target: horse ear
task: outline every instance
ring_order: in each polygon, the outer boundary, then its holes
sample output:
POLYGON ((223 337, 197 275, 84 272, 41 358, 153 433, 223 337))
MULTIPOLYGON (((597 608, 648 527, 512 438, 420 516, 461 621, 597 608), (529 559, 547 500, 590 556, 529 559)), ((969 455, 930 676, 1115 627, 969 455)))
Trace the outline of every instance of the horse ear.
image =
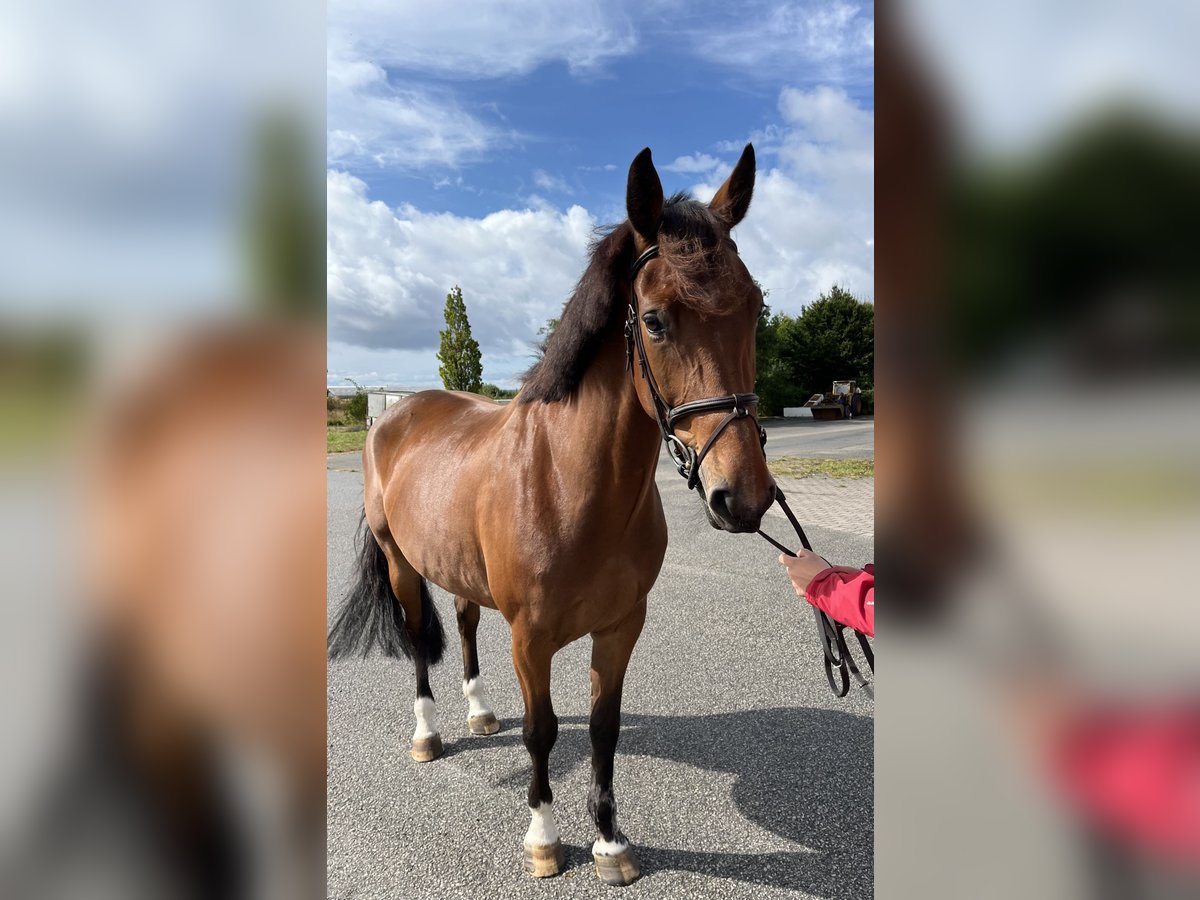
POLYGON ((647 146, 636 156, 630 167, 627 185, 627 213, 630 221, 636 232, 648 242, 654 242, 661 224, 664 199, 662 185, 651 158, 651 150, 647 146))
POLYGON ((752 144, 747 144, 738 162, 726 182, 719 188, 710 204, 710 209, 731 228, 737 225, 744 217, 750 205, 754 186, 756 167, 755 154, 752 144))

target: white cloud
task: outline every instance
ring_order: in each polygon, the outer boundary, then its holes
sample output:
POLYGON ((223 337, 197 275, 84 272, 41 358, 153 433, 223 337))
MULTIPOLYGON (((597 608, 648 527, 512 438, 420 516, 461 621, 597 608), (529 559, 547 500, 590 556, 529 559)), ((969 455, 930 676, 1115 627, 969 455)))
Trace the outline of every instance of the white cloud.
POLYGON ((445 294, 457 283, 463 290, 473 331, 485 355, 485 379, 506 381, 531 364, 530 346, 544 320, 558 314, 585 265, 588 244, 597 223, 585 209, 576 205, 563 212, 544 204, 537 209, 503 210, 478 218, 424 212, 407 205, 394 209, 368 197, 366 183, 344 172, 330 171, 327 177, 328 246, 327 250, 328 324, 331 347, 331 367, 355 376, 373 371, 401 373, 401 364, 421 366, 399 381, 420 383, 420 371, 436 373, 436 364, 426 367, 437 345, 445 294), (385 362, 398 352, 390 370, 385 362))
POLYGON ((378 64, 354 57, 331 43, 328 60, 327 160, 334 166, 374 166, 405 169, 451 167, 483 157, 488 150, 511 144, 518 137, 512 130, 484 120, 462 109, 450 91, 394 83, 378 64))
MULTIPOLYGON (((768 302, 774 310, 795 313, 836 283, 866 299, 873 297, 873 114, 855 104, 842 89, 821 86, 809 92, 785 87, 778 100, 782 122, 752 137, 760 165, 750 212, 735 234, 741 253, 753 275, 771 292, 768 302), (773 157, 778 165, 765 165, 773 157)), ((695 194, 709 200, 722 181, 715 175, 694 186, 695 194)), ((738 140, 721 145, 739 153, 745 142, 738 140)))
POLYGON ((751 212, 735 234, 742 255, 754 276, 771 292, 768 302, 774 310, 796 313, 836 283, 865 299, 873 298, 873 250, 870 242, 873 217, 869 204, 854 209, 835 203, 819 189, 810 189, 778 167, 759 175, 751 212))
MULTIPOLYGON (((683 4, 682 0, 647 0, 639 4, 598 0, 565 0, 552 4, 537 0, 475 5, 467 12, 431 13, 428 4, 407 0, 388 4, 372 0, 336 0, 328 10, 329 164, 334 167, 455 167, 521 141, 495 106, 486 113, 465 108, 449 82, 517 77, 550 63, 563 63, 574 76, 599 76, 610 61, 636 52, 643 38, 676 43, 702 60, 737 69, 751 77, 869 85, 873 60, 873 21, 870 9, 839 0, 759 0, 748 7, 709 2, 683 4), (444 83, 436 92, 428 87, 432 77, 444 83)), ((673 169, 699 174, 707 169, 673 169)), ((541 183, 542 190, 562 190, 541 183)))
POLYGON ((869 84, 872 76, 874 45, 874 24, 871 4, 848 3, 841 0, 802 0, 798 2, 761 1, 753 4, 719 5, 708 14, 694 17, 703 24, 681 29, 694 54, 710 62, 742 70, 746 74, 767 79, 814 79, 837 84, 869 84))
POLYGON ((536 169, 533 174, 534 183, 543 190, 556 192, 569 195, 574 193, 573 189, 562 177, 552 174, 540 169, 536 169))
POLYGON ((358 58, 370 59, 387 68, 399 68, 430 75, 465 79, 501 77, 524 74, 549 61, 564 62, 574 74, 596 72, 607 60, 637 50, 637 35, 620 6, 603 0, 559 0, 553 4, 535 0, 511 0, 505 3, 478 3, 435 9, 420 0, 381 2, 377 0, 335 0, 329 4, 329 29, 332 38, 352 41, 358 58))
POLYGON ((725 165, 722 161, 708 154, 692 154, 680 156, 670 163, 662 167, 665 171, 669 171, 688 174, 699 173, 709 173, 725 165))
POLYGON ((859 108, 843 90, 823 85, 808 91, 787 87, 782 90, 779 100, 779 108, 785 123, 801 130, 809 139, 861 149, 864 144, 868 146, 873 138, 873 117, 870 111, 859 108))
POLYGON ((347 378, 368 387, 391 386, 418 389, 442 387, 438 374, 438 364, 435 348, 416 350, 390 349, 373 349, 331 340, 328 345, 327 370, 327 384, 332 385, 348 385, 347 378))
POLYGON ((431 78, 471 80, 521 76, 548 62, 562 62, 577 76, 597 72, 608 59, 635 51, 638 43, 631 24, 618 8, 598 0, 568 0, 550 5, 539 0, 517 0, 503 4, 474 4, 470 10, 432 10, 428 3, 366 0, 336 0, 328 9, 327 107, 328 111, 328 162, 331 167, 419 169, 429 167, 452 167, 478 160, 521 139, 494 106, 486 114, 465 108, 452 87, 430 88, 431 78))
MULTIPOLYGON (((832 203, 843 206, 848 214, 865 209, 873 209, 874 145, 873 112, 860 107, 842 90, 821 85, 809 92, 784 87, 778 105, 784 123, 777 152, 781 167, 793 177, 818 184, 822 194, 832 203)), ((872 237, 874 231, 867 231, 866 238, 872 237)))

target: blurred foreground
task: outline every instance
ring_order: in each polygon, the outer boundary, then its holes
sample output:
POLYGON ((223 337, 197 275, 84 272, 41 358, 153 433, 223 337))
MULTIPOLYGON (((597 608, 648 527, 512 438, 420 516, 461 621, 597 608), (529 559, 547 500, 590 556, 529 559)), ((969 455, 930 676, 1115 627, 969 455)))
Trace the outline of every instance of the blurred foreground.
POLYGON ((877 710, 877 895, 881 897, 1174 897, 1200 892, 1200 611, 1191 566, 1200 535, 1200 122, 1194 54, 1181 55, 1177 31, 1196 19, 1194 6, 1183 4, 950 4, 918 1, 881 8, 877 74, 878 337, 877 342, 877 510, 884 669, 877 710))
POLYGON ((0 274, 0 543, 5 556, 0 657, 5 741, 0 761, 0 894, 9 897, 320 897, 324 882, 324 561, 323 108, 324 86, 323 5, 255 2, 91 5, 71 0, 7 9, 0 114, 1 238, 7 252, 0 274))
MULTIPOLYGON (((7 896, 293 897, 317 893, 323 873, 324 763, 324 591, 322 334, 308 326, 211 325, 147 338, 135 348, 118 341, 119 361, 72 362, 72 369, 99 374, 89 385, 44 398, 72 414, 54 427, 58 442, 6 460, 3 542, 9 554, 3 688, 9 735, 4 761, 3 879, 7 896)), ((42 350, 54 365, 63 351, 53 342, 42 350)), ((40 358, 25 342, 28 365, 40 358)))

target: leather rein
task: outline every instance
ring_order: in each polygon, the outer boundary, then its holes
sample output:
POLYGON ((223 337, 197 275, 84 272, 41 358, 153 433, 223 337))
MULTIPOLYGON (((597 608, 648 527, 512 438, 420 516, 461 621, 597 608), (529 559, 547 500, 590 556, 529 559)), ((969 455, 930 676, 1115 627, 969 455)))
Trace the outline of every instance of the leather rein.
MULTIPOLYGON (((765 458, 766 432, 748 408, 759 403, 755 393, 737 393, 687 402, 673 407, 665 400, 650 367, 640 324, 636 282, 638 274, 647 263, 659 256, 659 246, 651 245, 633 263, 629 277, 630 287, 625 328, 627 368, 633 377, 633 358, 636 352, 640 369, 649 391, 663 442, 680 476, 686 479, 689 490, 697 488, 701 463, 725 429, 737 419, 749 418, 754 422, 765 458), (680 419, 693 414, 726 411, 726 415, 711 433, 698 452, 683 442, 675 433, 674 426, 680 419)), ((813 611, 824 656, 824 667, 828 683, 835 696, 844 697, 848 692, 852 676, 868 695, 873 697, 873 681, 864 677, 850 653, 844 634, 846 627, 813 605, 813 611)), ((787 504, 782 490, 776 485, 775 501, 785 513, 804 549, 811 552, 812 548, 803 529, 787 504)), ((870 671, 875 672, 873 651, 864 633, 851 629, 856 636, 870 671)), ((757 534, 788 556, 796 556, 794 552, 759 529, 757 534)))

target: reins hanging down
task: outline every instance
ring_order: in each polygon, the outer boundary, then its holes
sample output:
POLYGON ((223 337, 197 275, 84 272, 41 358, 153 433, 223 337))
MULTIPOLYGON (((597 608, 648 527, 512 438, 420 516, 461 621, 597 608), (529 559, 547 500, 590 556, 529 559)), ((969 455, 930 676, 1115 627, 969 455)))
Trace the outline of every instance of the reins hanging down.
MULTIPOLYGON (((659 246, 651 245, 633 263, 630 274, 630 296, 625 327, 627 368, 633 374, 632 365, 635 352, 649 391, 662 438, 679 474, 686 479, 689 489, 695 489, 699 482, 700 465, 725 428, 738 418, 751 418, 756 426, 765 457, 766 432, 749 410, 750 405, 758 403, 758 396, 753 393, 734 394, 691 401, 672 408, 665 400, 650 368, 638 318, 638 303, 635 285, 638 273, 650 261, 659 256, 659 246), (679 439, 674 430, 675 423, 681 418, 698 413, 728 411, 726 416, 710 434, 698 453, 679 439)), ((824 668, 830 688, 837 697, 847 696, 851 675, 868 695, 873 697, 873 683, 864 676, 851 655, 843 632, 847 627, 835 621, 822 611, 812 607, 824 656, 824 668), (835 679, 835 669, 840 677, 835 679)), ((775 500, 791 523, 804 549, 811 552, 812 548, 801 526, 787 504, 783 491, 776 487, 775 500)), ((852 628, 855 633, 870 671, 874 672, 873 651, 865 635, 852 628)), ((759 529, 756 533, 788 556, 796 556, 794 552, 759 529)))
MULTIPOLYGON (((844 634, 848 627, 834 620, 821 610, 813 605, 812 610, 815 618, 824 656, 824 667, 828 683, 835 696, 843 697, 848 693, 851 675, 869 697, 874 697, 872 681, 864 677, 849 650, 844 634), (839 673, 840 678, 835 681, 834 670, 839 673)), ((776 502, 784 512, 799 538, 804 549, 812 553, 812 548, 803 529, 787 504, 782 490, 776 487, 776 502)), ((865 634, 851 627, 857 638, 865 660, 872 674, 874 673, 874 660, 873 651, 865 634)), ((757 534, 788 556, 797 556, 793 551, 759 529, 757 534)))

